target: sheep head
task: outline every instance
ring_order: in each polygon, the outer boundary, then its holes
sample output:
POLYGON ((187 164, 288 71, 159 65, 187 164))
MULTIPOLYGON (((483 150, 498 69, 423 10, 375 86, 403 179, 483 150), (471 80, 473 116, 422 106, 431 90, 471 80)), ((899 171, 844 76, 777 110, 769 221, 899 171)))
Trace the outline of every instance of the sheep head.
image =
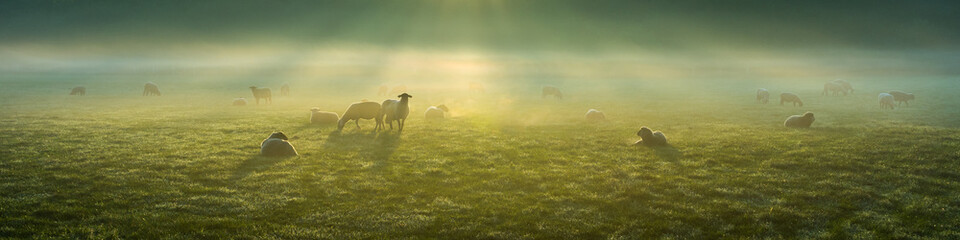
POLYGON ((279 131, 271 134, 269 138, 278 138, 284 140, 288 140, 288 137, 283 133, 279 131))
POLYGON ((642 138, 648 138, 653 136, 653 134, 652 130, 646 127, 641 127, 641 129, 636 134, 642 138))
POLYGON ((320 110, 320 108, 316 107, 312 108, 309 110, 312 112, 319 112, 320 110))
POLYGON ((435 106, 439 109, 443 110, 445 112, 449 112, 449 110, 446 106, 441 104, 442 105, 435 106))
POLYGON ((397 97, 402 99, 407 98, 412 98, 412 96, 406 93, 402 93, 402 94, 397 96, 397 97))

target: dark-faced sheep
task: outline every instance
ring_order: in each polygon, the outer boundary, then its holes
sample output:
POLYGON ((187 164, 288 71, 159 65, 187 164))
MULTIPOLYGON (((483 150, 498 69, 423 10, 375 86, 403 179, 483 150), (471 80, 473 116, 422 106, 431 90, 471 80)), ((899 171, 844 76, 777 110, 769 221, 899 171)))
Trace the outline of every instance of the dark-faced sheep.
POLYGON ((665 136, 662 132, 658 131, 654 132, 649 128, 645 127, 641 127, 641 129, 637 133, 638 136, 640 136, 641 140, 639 140, 633 145, 657 146, 662 146, 667 144, 667 140, 665 136))
POLYGON ((878 96, 878 101, 881 107, 881 109, 885 109, 887 108, 891 109, 895 109, 895 104, 894 106, 895 98, 893 95, 886 93, 880 93, 878 96))
POLYGON ((449 111, 449 109, 444 105, 439 105, 437 106, 432 106, 428 108, 427 109, 424 114, 425 119, 441 119, 445 117, 445 113, 449 111))
POLYGON ((342 131, 345 124, 351 120, 354 120, 358 129, 360 129, 359 122, 360 119, 373 119, 376 121, 377 131, 382 124, 382 118, 380 118, 381 106, 379 103, 373 102, 358 102, 350 105, 343 114, 338 121, 338 131, 342 131))
POLYGON ((84 96, 86 92, 86 88, 81 86, 82 87, 76 87, 72 89, 69 95, 71 95, 84 96))
POLYGON ((764 88, 761 88, 757 90, 756 98, 757 102, 761 103, 762 104, 767 104, 769 101, 769 94, 770 94, 768 90, 764 88))
POLYGON ((793 106, 797 106, 799 104, 800 107, 803 107, 803 103, 799 96, 795 94, 791 93, 782 93, 780 96, 781 101, 779 102, 782 106, 785 102, 789 102, 793 103, 793 106))
POLYGON ((793 115, 787 118, 784 123, 784 127, 799 128, 809 128, 815 120, 813 113, 809 112, 804 113, 806 114, 800 115, 793 115))
POLYGON ((915 98, 914 94, 901 91, 893 90, 895 91, 889 91, 888 94, 892 95, 894 99, 894 101, 898 102, 898 106, 899 106, 904 102, 906 102, 909 107, 909 102, 910 100, 914 100, 915 98))
POLYGON ((152 82, 147 82, 144 87, 143 96, 161 96, 161 93, 157 84, 152 82))
POLYGON ((311 113, 310 120, 311 124, 333 124, 338 122, 339 118, 338 114, 334 112, 330 112, 320 111, 320 108, 311 108, 311 113))
POLYGON ((386 100, 381 104, 382 108, 380 115, 389 126, 391 130, 394 129, 392 125, 393 121, 397 121, 398 125, 398 133, 402 131, 405 124, 405 120, 409 113, 409 105, 408 107, 409 99, 413 97, 406 93, 402 94, 397 96, 401 99, 397 100, 390 99, 386 100))
POLYGON ((290 88, 288 83, 284 83, 281 87, 280 89, 281 93, 281 96, 289 96, 290 92, 290 88))
POLYGON ((552 96, 556 98, 556 99, 560 99, 564 98, 562 93, 558 87, 550 86, 543 86, 542 89, 542 98, 546 98, 548 96, 552 96))
POLYGON ((838 96, 840 92, 841 93, 845 96, 848 94, 846 89, 840 84, 833 82, 828 82, 824 84, 822 95, 826 96, 831 94, 834 96, 838 96))
POLYGON ((262 141, 261 146, 261 155, 268 157, 288 157, 297 156, 298 154, 294 147, 288 141, 288 137, 281 132, 274 132, 266 139, 262 141))
POLYGON ((272 93, 270 89, 268 88, 259 88, 255 86, 252 86, 248 88, 250 88, 252 92, 256 102, 259 105, 260 100, 263 99, 266 104, 268 104, 272 103, 272 93))

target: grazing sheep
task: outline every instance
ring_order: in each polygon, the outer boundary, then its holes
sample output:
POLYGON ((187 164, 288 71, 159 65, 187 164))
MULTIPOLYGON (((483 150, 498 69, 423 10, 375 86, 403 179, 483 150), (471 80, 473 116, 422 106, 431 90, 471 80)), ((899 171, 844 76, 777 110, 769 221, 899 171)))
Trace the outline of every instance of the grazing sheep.
POLYGON ((787 118, 784 123, 784 127, 799 128, 809 128, 815 120, 813 113, 807 112, 803 115, 793 115, 787 118))
POLYGON ((605 120, 605 116, 604 113, 598 110, 594 109, 589 109, 585 115, 586 120, 591 121, 600 121, 605 120))
POLYGON ((385 85, 381 85, 379 88, 377 96, 387 96, 388 94, 389 87, 385 85))
POLYGON ((767 104, 769 101, 769 92, 768 90, 764 88, 761 88, 757 90, 756 98, 757 102, 764 104, 767 104))
POLYGON ((272 94, 270 89, 268 88, 259 88, 255 86, 252 86, 248 88, 250 88, 255 98, 257 104, 259 105, 260 99, 264 99, 266 104, 268 104, 272 103, 272 94))
POLYGON ((545 98, 550 95, 554 96, 556 99, 560 99, 564 98, 559 88, 552 86, 543 86, 542 89, 542 98, 545 98))
POLYGON ((482 93, 486 92, 485 91, 485 89, 484 85, 481 84, 476 82, 470 82, 469 85, 469 90, 473 92, 482 93))
POLYGON ((885 109, 888 107, 891 109, 895 109, 894 104, 895 98, 893 95, 886 93, 880 93, 878 96, 879 103, 881 107, 881 109, 885 109))
POLYGON ((69 95, 73 95, 84 96, 86 92, 86 88, 81 86, 80 87, 76 87, 72 89, 69 95))
POLYGON ((247 100, 246 99, 241 97, 242 98, 235 98, 233 102, 233 105, 236 106, 245 106, 247 104, 247 100))
POLYGON ((780 96, 781 102, 779 103, 783 106, 784 102, 792 102, 795 107, 798 103, 801 108, 803 105, 803 103, 799 96, 793 93, 782 93, 780 96))
POLYGON ((667 140, 665 136, 662 132, 658 131, 654 132, 650 129, 646 127, 642 127, 636 134, 642 138, 633 144, 635 145, 658 146, 667 145, 667 140))
POLYGON ((331 124, 339 122, 339 117, 337 113, 333 112, 328 112, 322 111, 318 108, 311 108, 311 113, 310 120, 311 124, 331 124))
POLYGON ((261 155, 268 157, 286 157, 297 156, 298 154, 294 147, 287 141, 288 137, 281 132, 274 132, 266 139, 262 141, 261 146, 261 155))
POLYGON ((380 118, 381 106, 379 103, 373 102, 368 102, 364 101, 351 104, 340 118, 338 121, 338 131, 341 131, 346 123, 353 119, 356 123, 357 129, 360 129, 359 122, 360 119, 372 119, 376 121, 377 130, 382 124, 382 119, 380 118))
POLYGON ((283 83, 283 84, 280 89, 281 93, 281 96, 289 96, 289 91, 290 91, 288 83, 283 83))
POLYGON ((846 89, 840 84, 833 82, 828 82, 824 84, 824 88, 822 94, 822 95, 826 96, 831 93, 834 97, 840 95, 837 93, 843 93, 844 97, 848 94, 846 89))
POLYGON ((887 93, 893 96, 895 101, 898 102, 898 106, 904 102, 906 102, 909 107, 909 102, 910 100, 914 100, 915 98, 914 94, 901 91, 893 90, 894 91, 890 91, 887 93))
POLYGON ((853 89, 851 84, 848 82, 844 80, 840 79, 836 80, 835 80, 832 82, 842 86, 844 90, 848 91, 851 94, 853 94, 854 89, 853 89))
POLYGON ((161 93, 157 84, 152 82, 147 82, 144 87, 143 96, 161 96, 161 93))
MULTIPOLYGON (((413 97, 406 93, 402 93, 404 94, 398 95, 400 101, 391 99, 386 100, 381 104, 382 108, 379 118, 383 118, 385 117, 384 121, 390 125, 390 129, 393 129, 392 125, 393 121, 398 121, 398 133, 402 131, 405 124, 405 120, 409 113, 409 105, 408 107, 409 99, 413 97)), ((381 126, 382 126, 383 122, 380 122, 381 126)))
POLYGON ((404 85, 396 85, 398 86, 394 87, 390 93, 393 94, 398 94, 407 92, 407 87, 404 85))
POLYGON ((436 106, 432 106, 427 109, 424 114, 425 118, 428 119, 440 119, 444 118, 445 112, 447 112, 450 110, 444 105, 440 105, 436 106))

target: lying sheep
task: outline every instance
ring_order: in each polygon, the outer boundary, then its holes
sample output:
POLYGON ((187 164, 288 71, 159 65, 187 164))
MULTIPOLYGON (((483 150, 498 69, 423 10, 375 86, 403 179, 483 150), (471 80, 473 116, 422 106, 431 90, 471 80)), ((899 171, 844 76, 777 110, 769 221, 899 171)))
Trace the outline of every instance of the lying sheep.
MULTIPOLYGON (((397 100, 390 99, 386 100, 381 104, 382 108, 379 118, 384 118, 384 121, 390 125, 390 130, 394 129, 392 125, 393 121, 397 121, 398 125, 398 132, 402 132, 403 128, 405 124, 405 120, 409 113, 409 98, 412 98, 412 96, 406 93, 402 94, 397 96, 401 99, 397 100)), ((380 122, 381 126, 381 130, 383 122, 380 122)))
POLYGON ((298 154, 294 147, 287 141, 288 137, 281 132, 274 132, 266 139, 262 141, 261 146, 261 155, 268 157, 286 157, 297 156, 298 154))
POLYGON ((283 83, 280 89, 281 96, 289 96, 290 88, 288 83, 283 83))
POLYGON ((893 95, 886 93, 880 93, 878 96, 879 103, 881 107, 881 109, 885 109, 888 107, 891 109, 895 109, 894 104, 895 98, 893 95))
POLYGON ((890 91, 887 93, 893 96, 895 101, 898 102, 898 106, 899 106, 904 102, 906 102, 909 107, 909 102, 910 100, 914 100, 915 98, 914 94, 901 91, 893 90, 895 91, 890 91))
POLYGON ((270 89, 268 88, 259 88, 255 86, 252 86, 248 88, 250 88, 255 98, 257 104, 259 105, 260 99, 264 99, 266 104, 268 104, 272 103, 272 93, 270 89))
POLYGON ((835 82, 828 82, 824 84, 822 95, 827 96, 827 95, 832 93, 833 96, 838 96, 840 92, 841 93, 845 96, 848 94, 847 91, 842 85, 835 82))
POLYGON ((157 84, 152 82, 147 82, 144 87, 143 96, 161 96, 161 93, 157 84))
POLYGON ((72 89, 69 95, 73 95, 84 96, 86 92, 86 88, 81 86, 80 87, 76 87, 72 89))
POLYGON ((235 98, 233 102, 233 105, 236 106, 245 106, 247 104, 247 100, 246 99, 241 97, 242 98, 235 98))
POLYGON ((311 112, 310 121, 311 124, 331 124, 339 122, 339 117, 337 113, 333 112, 328 112, 322 111, 318 108, 310 108, 311 112))
POLYGON ((591 121, 600 121, 605 120, 605 116, 604 113, 598 110, 594 109, 589 109, 585 115, 586 120, 591 121))
POLYGON ((553 95, 556 99, 560 99, 564 98, 559 88, 552 86, 543 86, 542 89, 542 98, 547 98, 545 97, 553 95))
POLYGON ((803 103, 799 96, 793 93, 782 93, 780 96, 781 102, 779 103, 783 106, 784 102, 792 102, 795 107, 798 103, 801 108, 803 105, 803 103))
POLYGON ((364 101, 351 104, 340 118, 338 121, 338 131, 342 131, 345 124, 351 120, 354 120, 356 123, 357 129, 360 129, 359 122, 360 119, 373 119, 376 121, 377 131, 382 124, 382 119, 380 118, 381 106, 379 103, 373 102, 368 102, 364 101))
POLYGON ((761 88, 757 90, 756 98, 757 102, 764 104, 767 104, 769 101, 769 92, 768 90, 764 88, 761 88))
POLYGON ((439 105, 437 106, 432 106, 428 108, 427 109, 424 114, 425 118, 428 119, 440 119, 444 118, 446 112, 450 111, 449 110, 445 105, 439 105))
POLYGON ((658 131, 654 132, 650 129, 646 127, 642 127, 637 133, 638 136, 640 136, 641 140, 638 140, 634 145, 658 146, 667 145, 667 140, 665 136, 662 132, 658 131))
POLYGON ((799 128, 809 128, 815 120, 813 113, 807 112, 803 115, 793 115, 787 118, 784 123, 784 127, 799 128))

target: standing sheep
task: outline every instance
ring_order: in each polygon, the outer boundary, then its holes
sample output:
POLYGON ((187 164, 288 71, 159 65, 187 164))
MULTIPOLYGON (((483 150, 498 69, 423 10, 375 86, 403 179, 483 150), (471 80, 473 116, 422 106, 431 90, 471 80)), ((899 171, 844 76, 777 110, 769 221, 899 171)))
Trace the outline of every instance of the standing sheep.
POLYGON ((657 146, 667 145, 667 140, 665 136, 662 132, 658 131, 654 132, 650 129, 644 126, 636 134, 642 138, 633 145, 657 146))
POLYGON ((72 89, 69 95, 73 95, 84 96, 86 92, 86 88, 81 86, 80 87, 76 87, 72 89))
POLYGON ((432 106, 427 109, 424 114, 425 118, 428 119, 440 119, 444 118, 445 112, 447 112, 450 110, 444 105, 440 105, 436 106, 432 106))
POLYGON ((380 118, 381 106, 379 103, 373 102, 368 102, 364 101, 351 104, 340 118, 338 121, 338 131, 342 131, 345 124, 351 120, 354 120, 358 129, 360 129, 359 122, 360 119, 373 119, 376 121, 377 131, 382 124, 382 119, 380 118))
POLYGON ((297 156, 298 154, 294 147, 287 141, 288 137, 281 132, 274 132, 266 139, 262 141, 261 146, 261 155, 268 157, 288 157, 297 156))
POLYGON ((161 96, 161 93, 157 84, 152 82, 147 82, 144 87, 143 96, 161 96))
POLYGON ((887 93, 893 96, 895 101, 898 102, 898 106, 899 106, 904 102, 906 102, 909 107, 909 102, 910 100, 914 100, 915 98, 914 94, 901 91, 893 90, 894 91, 890 91, 887 93))
POLYGON ((245 106, 247 103, 246 99, 241 97, 242 98, 235 98, 233 102, 233 106, 245 106))
POLYGON ((807 112, 803 115, 793 115, 787 118, 784 123, 784 127, 799 128, 809 128, 815 120, 813 113, 807 112))
POLYGON ((767 104, 769 101, 769 92, 768 90, 764 88, 761 88, 757 90, 756 98, 757 102, 761 103, 762 104, 767 104))
MULTIPOLYGON (((400 101, 391 99, 385 100, 382 104, 382 110, 378 118, 383 118, 385 117, 384 121, 390 125, 390 129, 393 129, 392 125, 393 121, 398 121, 398 133, 401 133, 405 124, 405 120, 409 113, 409 105, 408 107, 409 99, 413 97, 406 93, 402 93, 404 94, 398 95, 400 101)), ((383 125, 383 122, 379 123, 383 125)))
POLYGON ((893 95, 886 93, 880 93, 878 96, 879 103, 881 107, 881 109, 886 109, 888 106, 891 110, 895 108, 894 104, 895 98, 893 95))
POLYGON ((822 94, 822 95, 826 96, 832 93, 833 96, 838 96, 839 94, 837 93, 843 93, 844 97, 848 94, 846 89, 840 84, 833 82, 828 82, 824 84, 824 88, 822 94))
POLYGON ((801 108, 803 105, 803 103, 799 96, 793 93, 782 93, 780 96, 781 102, 779 103, 783 106, 784 102, 789 102, 793 103, 793 106, 797 106, 798 103, 801 108))
POLYGON ((589 109, 585 115, 586 120, 591 121, 600 121, 605 120, 605 116, 604 113, 598 110, 594 109, 589 109))
POLYGON ((270 89, 268 88, 259 88, 255 86, 252 86, 248 88, 250 88, 256 101, 257 105, 259 105, 260 99, 264 99, 266 104, 271 104, 272 102, 272 94, 270 89))
POLYGON ((846 81, 841 79, 838 79, 833 81, 835 83, 841 85, 844 90, 850 92, 848 93, 853 94, 854 89, 850 83, 846 81))
POLYGON ((288 83, 283 83, 280 89, 281 93, 281 96, 289 96, 289 94, 290 88, 288 83))
POLYGON ((311 108, 311 113, 310 120, 311 124, 331 124, 339 122, 339 117, 337 113, 333 112, 328 112, 322 111, 318 108, 311 108))
POLYGON ((542 98, 546 98, 546 97, 551 95, 555 97, 556 99, 560 99, 564 98, 559 88, 552 86, 543 86, 542 89, 542 98))

